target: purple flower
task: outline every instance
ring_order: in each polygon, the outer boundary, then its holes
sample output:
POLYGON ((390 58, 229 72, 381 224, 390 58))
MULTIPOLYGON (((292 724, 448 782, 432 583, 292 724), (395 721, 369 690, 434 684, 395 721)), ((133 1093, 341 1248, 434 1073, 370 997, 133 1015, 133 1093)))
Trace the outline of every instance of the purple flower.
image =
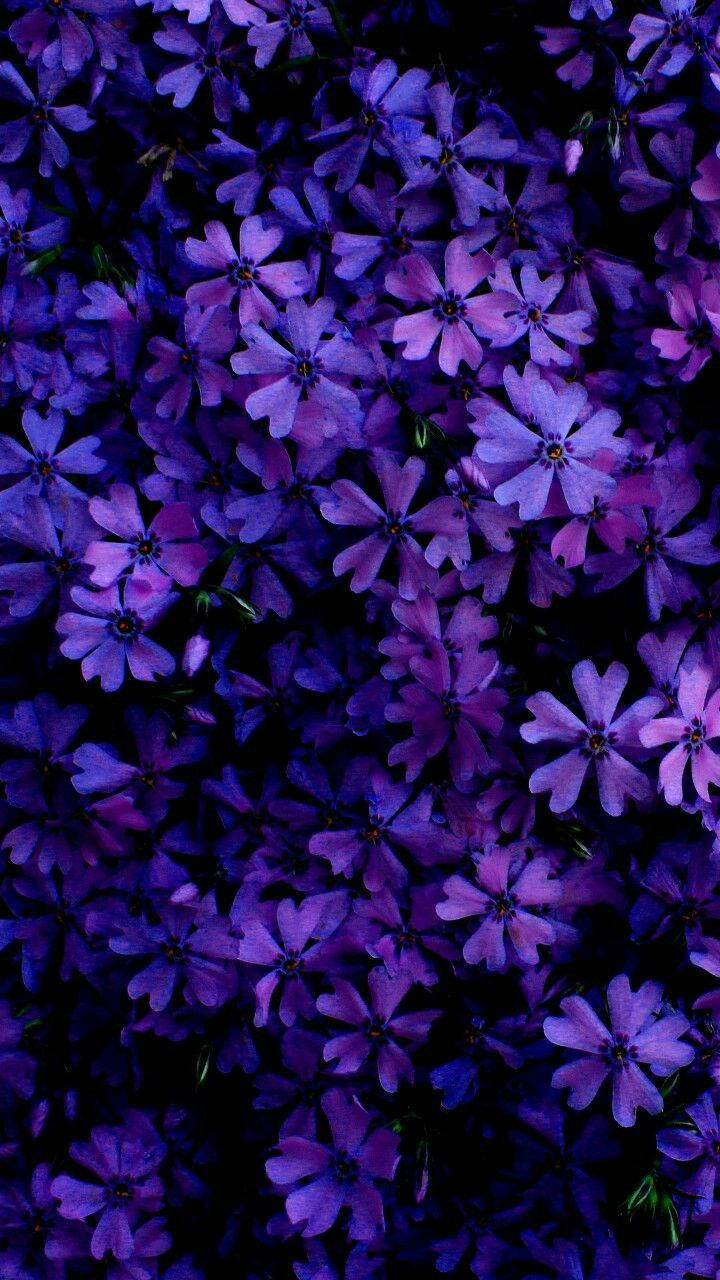
POLYGON ((698 524, 679 534, 672 532, 690 513, 697 504, 700 490, 693 474, 674 474, 657 469, 652 477, 660 496, 657 504, 643 512, 644 530, 639 541, 628 544, 621 555, 611 552, 593 554, 586 559, 586 573, 601 574, 596 589, 603 591, 615 587, 640 567, 644 572, 644 591, 650 617, 656 622, 665 606, 677 613, 693 596, 695 589, 691 578, 681 565, 710 565, 720 560, 720 551, 711 542, 716 529, 716 519, 698 524))
POLYGON ((86 681, 98 676, 104 691, 114 691, 123 684, 126 661, 132 675, 139 680, 150 680, 171 674, 176 664, 172 655, 144 633, 167 611, 170 601, 170 590, 158 588, 157 577, 151 581, 137 574, 125 582, 122 595, 117 585, 98 592, 79 587, 71 588, 72 601, 84 612, 66 612, 58 618, 57 627, 60 634, 67 637, 59 647, 65 657, 82 659, 81 668, 86 681))
POLYGON ((220 363, 229 352, 236 339, 229 312, 225 306, 214 306, 203 310, 197 306, 189 306, 184 321, 184 342, 179 344, 158 336, 151 338, 147 349, 156 360, 146 372, 146 379, 152 383, 165 383, 172 380, 172 384, 163 394, 157 404, 157 413, 162 418, 178 418, 187 410, 194 383, 197 387, 202 405, 220 405, 223 395, 229 393, 231 382, 229 371, 220 363))
POLYGON ((496 847, 474 858, 477 884, 473 884, 460 875, 453 875, 442 885, 447 898, 436 904, 437 915, 444 920, 457 920, 480 916, 480 924, 463 945, 463 956, 468 964, 486 963, 489 971, 504 970, 511 963, 529 966, 539 963, 538 945, 550 946, 555 940, 556 932, 552 921, 539 914, 561 900, 560 882, 552 876, 552 865, 546 858, 537 857, 526 863, 523 848, 509 846, 504 848, 496 847))
POLYGON ((494 292, 485 304, 484 313, 487 324, 492 319, 496 326, 492 347, 511 346, 527 334, 531 359, 542 368, 557 365, 566 367, 572 364, 572 356, 553 339, 557 338, 575 345, 585 345, 593 340, 586 330, 592 321, 591 315, 582 309, 560 314, 550 309, 565 283, 561 274, 552 274, 542 281, 535 266, 527 262, 520 270, 520 287, 516 284, 510 262, 503 260, 496 265, 492 282, 494 292))
POLYGON ((39 496, 26 499, 21 513, 12 509, 0 517, 0 529, 9 542, 37 553, 37 559, 9 560, 0 566, 0 592, 10 592, 9 611, 12 617, 27 618, 51 598, 59 594, 62 606, 69 604, 69 589, 87 576, 82 561, 94 527, 84 503, 75 500, 54 502, 53 508, 39 496))
POLYGON ((25 53, 29 61, 41 61, 44 67, 57 71, 61 68, 71 77, 77 76, 86 62, 95 56, 106 71, 116 69, 119 59, 131 57, 134 50, 121 26, 125 0, 65 0, 49 9, 46 5, 30 0, 27 13, 13 22, 9 30, 10 37, 15 45, 25 53))
POLYGON ((94 122, 86 110, 78 105, 55 106, 55 100, 66 85, 66 77, 62 71, 50 71, 41 65, 37 68, 37 94, 31 90, 10 62, 0 62, 0 88, 23 103, 25 114, 16 120, 0 125, 0 162, 12 164, 22 157, 34 135, 37 139, 40 149, 39 172, 43 178, 50 178, 55 167, 62 169, 68 165, 70 153, 67 145, 59 130, 68 130, 74 133, 83 132, 91 128, 94 122))
POLYGON ((187 503, 175 503, 161 509, 147 526, 142 519, 135 490, 130 485, 116 484, 109 487, 108 499, 97 497, 90 499, 89 511, 96 524, 116 535, 121 541, 98 540, 90 542, 85 553, 85 562, 93 566, 91 581, 99 587, 109 587, 123 574, 139 575, 146 580, 159 573, 159 585, 164 586, 163 574, 183 586, 195 585, 208 562, 208 552, 197 540, 197 527, 187 503))
POLYGON ((690 183, 692 168, 693 132, 688 128, 679 126, 671 136, 659 132, 650 140, 649 149, 668 175, 668 178, 658 178, 651 174, 645 166, 625 170, 620 176, 620 182, 628 190, 619 203, 627 212, 635 212, 651 208, 670 200, 673 204, 672 211, 655 234, 654 241, 659 250, 681 256, 686 253, 693 228, 693 217, 690 205, 690 183))
POLYGON ((667 307, 675 328, 657 327, 652 330, 651 341, 662 358, 673 362, 672 369, 682 381, 692 381, 711 357, 713 351, 720 351, 720 283, 713 273, 705 278, 697 269, 690 268, 686 279, 671 280, 666 289, 667 307))
POLYGON ((497 338, 508 332, 508 326, 494 313, 487 313, 487 302, 493 295, 476 296, 477 288, 493 271, 493 260, 482 249, 472 256, 465 238, 459 237, 450 241, 445 251, 445 283, 444 287, 427 259, 415 253, 403 259, 386 275, 387 290, 407 303, 426 303, 426 308, 397 320, 393 327, 393 341, 404 344, 403 357, 408 360, 425 360, 439 337, 439 364, 444 373, 455 375, 462 360, 472 369, 477 368, 482 361, 482 348, 476 335, 497 338))
POLYGON ((127 956, 143 956, 147 963, 128 981, 127 990, 132 1001, 146 996, 151 1010, 161 1012, 167 1008, 178 988, 182 987, 183 1000, 188 1004, 210 1009, 220 1007, 236 993, 237 981, 231 962, 235 959, 237 943, 230 935, 228 921, 219 915, 212 896, 208 895, 201 903, 187 906, 175 905, 171 900, 157 912, 157 924, 135 919, 128 913, 127 921, 113 919, 110 927, 109 948, 116 954, 127 956))
POLYGON ((12 191, 7 183, 0 181, 0 253, 7 256, 11 272, 22 267, 28 257, 41 254, 61 243, 67 231, 67 220, 63 218, 42 216, 42 207, 36 204, 30 191, 23 188, 12 191))
POLYGON ((182 109, 191 105, 201 84, 207 79, 211 89, 215 118, 226 124, 231 118, 233 109, 249 110, 249 100, 239 85, 232 51, 223 48, 229 27, 224 17, 216 8, 211 15, 205 39, 201 42, 182 19, 172 17, 165 19, 165 29, 155 32, 154 41, 159 47, 184 59, 179 65, 161 75, 156 82, 156 92, 161 95, 173 94, 173 106, 182 109))
POLYGON ((347 909, 343 893, 310 895, 297 906, 288 897, 278 904, 275 914, 280 941, 276 940, 257 912, 255 918, 246 916, 241 911, 236 922, 242 930, 242 936, 235 946, 239 961, 269 969, 255 984, 256 1007, 255 1026, 264 1026, 268 1021, 272 996, 277 988, 282 987, 278 1012, 283 1025, 292 1026, 299 1015, 310 1018, 314 1010, 314 1003, 304 979, 305 971, 322 971, 326 963, 327 950, 322 942, 336 930, 347 909))
POLYGON ((57 509, 57 499, 62 497, 82 498, 82 492, 66 477, 70 475, 83 475, 96 474, 104 469, 105 461, 96 455, 101 440, 94 436, 88 436, 59 449, 65 426, 64 414, 56 410, 49 410, 45 418, 35 408, 27 408, 23 414, 22 425, 30 449, 8 436, 0 436, 0 470, 5 476, 21 477, 2 491, 1 505, 5 509, 11 507, 20 514, 26 497, 37 496, 47 498, 57 509))
POLYGON ((395 1093, 402 1079, 412 1083, 413 1069, 410 1057, 399 1041, 415 1045, 425 1040, 433 1020, 440 1015, 440 1010, 425 1010, 420 1012, 397 1014, 396 1010, 410 988, 410 979, 405 976, 391 977, 383 967, 376 967, 368 974, 369 1005, 348 980, 336 979, 333 994, 318 996, 317 1009, 329 1018, 348 1024, 357 1029, 327 1040, 323 1053, 324 1061, 336 1063, 334 1070, 338 1074, 356 1074, 371 1055, 375 1061, 380 1086, 388 1093, 395 1093))
POLYGON ((709 800, 709 783, 720 786, 720 758, 708 744, 720 736, 720 690, 716 690, 708 699, 708 692, 713 679, 713 672, 701 664, 689 671, 682 671, 679 678, 677 696, 679 715, 664 716, 642 726, 639 732, 640 739, 644 746, 653 747, 672 742, 676 744, 660 763, 659 782, 668 803, 676 805, 681 803, 683 798, 683 776, 689 760, 693 786, 702 799, 709 800))
POLYGON ((142 1215, 155 1212, 163 1205, 163 1183, 157 1172, 167 1150, 147 1117, 139 1112, 132 1112, 125 1127, 96 1126, 88 1142, 74 1142, 69 1149, 71 1157, 94 1175, 97 1181, 90 1183, 64 1173, 53 1179, 49 1190, 59 1200, 59 1213, 70 1220, 81 1221, 99 1216, 93 1226, 90 1250, 93 1258, 103 1260, 108 1252, 116 1259, 129 1259, 134 1252, 134 1236, 139 1227, 142 1215))
POLYGON ((303 1237, 321 1235, 334 1224, 343 1208, 350 1211, 348 1234, 351 1240, 371 1240, 384 1229, 383 1199, 375 1183, 377 1179, 392 1180, 399 1160, 397 1135, 386 1129, 375 1127, 368 1133, 372 1117, 359 1101, 334 1088, 324 1095, 321 1106, 330 1128, 331 1144, 325 1144, 303 1137, 287 1137, 279 1145, 280 1155, 269 1158, 266 1168, 270 1180, 277 1186, 291 1188, 285 1203, 286 1212, 293 1225, 303 1225, 303 1237))
POLYGON ((14 394, 34 390, 39 378, 50 373, 51 363, 48 353, 38 344, 54 325, 49 312, 51 297, 39 282, 5 282, 0 288, 0 393, 10 391, 14 394))
POLYGON ((410 515, 408 509, 425 473, 425 465, 419 458, 409 457, 401 467, 386 453, 378 457, 374 467, 383 495, 384 507, 380 506, 351 480, 339 479, 332 485, 330 498, 320 504, 321 513, 332 525, 359 526, 374 530, 363 539, 339 554, 332 563, 336 577, 352 570, 350 589, 354 592, 366 591, 372 586, 389 552, 394 550, 399 572, 399 592, 402 598, 412 601, 422 588, 432 583, 433 573, 416 538, 417 533, 457 535, 459 522, 456 503, 450 498, 436 498, 410 515))
POLYGON ((711 1095, 707 1093, 686 1109, 694 1128, 671 1128, 660 1131, 657 1138, 658 1149, 672 1160, 682 1162, 697 1162, 688 1177, 679 1184, 683 1193, 693 1199, 693 1217, 709 1213, 713 1206, 714 1190, 720 1163, 720 1126, 711 1095))
MULTIPOLYGON (((208 156, 213 162, 217 160, 228 161, 241 170, 239 174, 223 181, 217 187, 216 196, 219 203, 232 202, 235 215, 243 216, 252 213, 262 192, 271 184, 292 181, 298 166, 284 157, 277 150, 288 132, 289 121, 282 119, 271 121, 261 121, 257 129, 258 147, 254 149, 233 139, 218 129, 213 131, 218 141, 208 146, 208 156)), ((235 5, 242 0, 231 0, 235 5)))
POLYGON ((626 452, 626 445, 613 437, 620 424, 619 415, 610 409, 600 409, 586 417, 583 412, 588 400, 587 392, 577 385, 555 392, 549 382, 537 379, 530 387, 531 423, 527 425, 500 408, 484 418, 473 453, 480 461, 495 464, 516 473, 494 488, 494 497, 502 506, 517 502, 520 517, 524 520, 538 518, 544 513, 554 481, 561 490, 570 511, 577 514, 588 513, 595 504, 607 501, 615 486, 614 479, 591 462, 604 450, 617 457, 626 452), (579 415, 583 417, 582 424, 573 431, 579 415))
POLYGON ((437 249, 437 242, 419 238, 418 232, 437 220, 438 208, 428 201, 416 201, 406 206, 401 206, 396 185, 386 174, 378 173, 372 188, 359 184, 353 187, 348 198, 362 219, 363 225, 369 224, 376 229, 376 235, 365 231, 361 233, 338 230, 332 237, 331 249, 340 259, 334 270, 339 279, 354 281, 364 275, 380 260, 381 267, 385 258, 402 258, 415 252, 433 254, 437 249))
POLYGON ((341 142, 316 159, 314 169, 318 178, 337 174, 336 191, 347 192, 356 182, 363 164, 370 150, 390 156, 406 178, 413 177, 419 168, 419 144, 422 134, 422 116, 425 110, 425 90, 430 76, 428 72, 414 67, 398 77, 397 65, 389 59, 383 59, 371 69, 357 67, 349 74, 350 87, 362 103, 359 114, 324 128, 311 136, 312 141, 325 142, 346 135, 341 142))
POLYGON ((517 138, 504 135, 497 121, 487 118, 465 135, 455 127, 455 97, 446 83, 437 83, 427 90, 427 100, 435 120, 436 138, 423 136, 420 148, 424 162, 419 172, 406 186, 405 191, 419 187, 428 188, 441 178, 446 181, 452 193, 460 222, 466 227, 475 225, 480 209, 493 210, 499 202, 497 191, 468 167, 474 160, 495 161, 507 159, 518 149, 517 138))
POLYGON ((578 995, 561 1000, 562 1017, 547 1017, 543 1025, 544 1033, 550 1042, 586 1054, 557 1069, 552 1076, 552 1087, 570 1087, 569 1106, 579 1111, 590 1104, 609 1075, 612 1083, 612 1112, 617 1123, 624 1128, 634 1125, 638 1108, 655 1115, 663 1110, 663 1097, 638 1064, 647 1065, 655 1076, 666 1077, 693 1061, 694 1049, 679 1039, 690 1026, 682 1015, 674 1013, 656 1015, 662 1000, 662 986, 653 982, 645 982, 634 993, 625 974, 612 978, 607 990, 610 1030, 599 1018, 589 1003, 578 995))
POLYGON ((73 787, 82 795, 121 791, 132 796, 137 809, 148 814, 154 822, 164 816, 171 801, 184 794, 184 784, 170 776, 175 769, 186 767, 202 759, 205 753, 205 744, 202 735, 189 734, 179 739, 169 719, 160 712, 148 717, 138 707, 130 707, 125 718, 136 745, 137 763, 121 760, 110 746, 87 741, 73 753, 73 762, 77 769, 72 778, 73 787))
POLYGON ((450 844, 432 818, 432 794, 426 790, 414 796, 410 788, 393 780, 373 762, 360 761, 355 773, 355 788, 364 802, 363 811, 355 821, 344 820, 312 835, 309 842, 310 854, 328 859, 334 874, 349 877, 362 867, 363 882, 370 893, 376 893, 386 884, 397 887, 407 879, 407 872, 397 853, 397 848, 426 864, 436 859, 450 844))
POLYGON ((720 861, 715 853, 703 842, 689 849, 685 844, 662 846, 639 879, 640 894, 628 914, 634 938, 655 938, 680 929, 688 946, 702 944, 702 928, 720 917, 720 897, 716 894, 720 879, 720 861))
POLYGON ((255 65, 262 69, 270 64, 284 40, 288 40, 287 58, 292 61, 311 56, 314 49, 312 34, 317 33, 327 35, 333 31, 333 23, 329 10, 317 0, 255 0, 263 20, 253 22, 248 32, 248 45, 255 50, 255 65))
POLYGON ((356 438, 363 414, 356 393, 344 384, 342 377, 367 377, 372 370, 371 358, 352 339, 347 331, 337 331, 327 340, 322 336, 330 329, 335 307, 330 298, 320 298, 311 306, 296 297, 287 303, 286 316, 288 346, 282 345, 257 324, 245 324, 241 335, 248 348, 232 356, 231 365, 237 375, 260 375, 268 381, 246 398, 245 408, 253 420, 268 417, 271 436, 282 437, 291 434, 301 443, 317 446, 327 437, 339 434, 349 444, 356 438))
POLYGON ((306 267, 299 261, 265 263, 266 259, 277 249, 284 236, 279 228, 264 228, 261 217, 254 216, 246 219, 240 225, 237 252, 224 225, 217 221, 208 222, 204 227, 205 240, 190 238, 185 243, 185 251, 190 261, 199 267, 221 272, 220 276, 190 286, 186 295, 189 302, 204 307, 220 304, 230 306, 237 301, 240 325, 255 321, 271 327, 278 322, 278 313, 267 292, 284 299, 300 295, 308 290, 310 283, 306 267))
POLYGON ((480 735, 498 736, 504 723, 500 711, 508 697, 501 689, 489 687, 500 669, 493 651, 479 651, 471 641, 463 649, 457 660, 452 662, 445 649, 436 644, 431 647, 429 657, 411 657, 409 665, 415 681, 400 687, 399 702, 389 703, 385 711, 386 719, 394 723, 408 722, 412 727, 412 737, 392 747, 388 756, 388 764, 404 763, 407 781, 415 781, 427 761, 447 746, 450 772, 455 785, 461 790, 466 789, 477 772, 486 773, 490 768, 490 755, 480 735))
POLYGON ((695 17, 696 0, 660 0, 662 15, 639 13, 634 16, 629 27, 629 32, 634 38, 627 55, 632 63, 651 45, 657 45, 643 71, 644 77, 650 77, 656 73, 670 77, 679 74, 705 44, 704 36, 710 35, 712 28, 701 19, 695 17))
POLYGON ((628 669, 618 662, 611 663, 602 678, 591 661, 577 663, 572 672, 573 684, 584 714, 581 720, 547 691, 528 698, 527 707, 537 719, 521 725, 520 732, 526 742, 557 741, 573 745, 569 751, 532 772, 529 783, 531 793, 551 791, 549 805, 552 812, 564 812, 575 804, 589 767, 594 764, 601 804, 607 813, 619 817, 628 797, 640 803, 649 801, 652 794, 648 778, 625 757, 640 751, 639 730, 662 706, 661 698, 652 694, 638 700, 617 716, 617 706, 628 680, 628 669))
POLYGON ((378 935, 365 945, 368 954, 381 961, 391 978, 403 977, 427 987, 435 984, 438 979, 436 963, 437 957, 452 959, 456 954, 452 941, 444 937, 435 912, 439 891, 437 885, 421 885, 411 892, 410 907, 403 910, 396 896, 386 888, 374 893, 368 900, 355 902, 355 911, 375 924, 378 935))

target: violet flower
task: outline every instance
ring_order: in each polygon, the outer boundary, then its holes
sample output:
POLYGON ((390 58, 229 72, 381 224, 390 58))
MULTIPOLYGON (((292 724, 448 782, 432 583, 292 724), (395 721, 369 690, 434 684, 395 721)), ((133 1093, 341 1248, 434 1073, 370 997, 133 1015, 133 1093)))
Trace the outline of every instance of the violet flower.
POLYGON ((638 1064, 646 1065, 653 1075, 663 1078, 688 1065, 694 1057, 694 1049, 679 1038, 689 1029, 688 1020, 676 1012, 655 1017, 662 1000, 662 987, 655 982, 645 982, 634 993, 625 974, 612 978, 607 990, 610 1029, 602 1022, 588 1002, 580 996, 571 996, 561 1001, 562 1017, 547 1017, 543 1025, 544 1033, 550 1042, 586 1054, 557 1069, 552 1076, 553 1088, 571 1088, 567 1105, 579 1111, 592 1103, 605 1079, 611 1078, 613 1117, 620 1126, 627 1128, 635 1124, 638 1108, 655 1115, 663 1110, 663 1096, 638 1064))
POLYGON ((184 341, 177 343, 160 336, 151 337, 147 349, 156 360, 146 372, 146 379, 152 383, 171 383, 157 403, 157 413, 162 418, 178 418, 187 410, 194 384, 198 387, 201 405, 220 405, 223 394, 229 392, 231 384, 230 374, 221 362, 229 352, 235 339, 229 311, 223 306, 212 306, 203 311, 199 306, 189 306, 184 321, 184 341))
POLYGON ((688 1177, 680 1183, 681 1190, 693 1200, 693 1216, 708 1214, 713 1206, 714 1190, 720 1164, 720 1126, 711 1094, 706 1093, 686 1109, 694 1128, 669 1128, 661 1131, 657 1138, 658 1149, 667 1157, 678 1162, 697 1162, 688 1177))
POLYGON ((404 343, 403 356, 408 360, 426 359, 439 337, 438 363, 444 373, 454 377, 462 361, 471 369, 477 368, 482 361, 482 348, 477 335, 497 339, 508 333, 508 326, 494 308, 488 311, 494 295, 476 295, 477 288, 493 271, 493 260, 482 249, 472 256, 465 238, 450 241, 445 251, 445 283, 444 287, 427 259, 416 253, 405 258, 386 276, 386 287, 390 293, 411 304, 426 303, 425 308, 397 320, 393 327, 393 342, 404 343))
POLYGON ((492 343, 493 347, 505 347, 515 343, 524 336, 528 337, 530 358, 542 367, 557 365, 567 367, 573 362, 570 353, 556 342, 557 338, 575 345, 585 345, 593 341, 592 336, 586 332, 592 321, 592 316, 583 309, 562 313, 551 309, 563 286, 563 277, 555 273, 542 280, 535 266, 528 263, 520 267, 520 286, 516 284, 510 262, 503 260, 496 265, 492 282, 493 294, 484 307, 485 322, 492 321, 497 327, 492 343))
POLYGON ((529 783, 531 793, 551 791, 549 805, 552 812, 564 812, 575 804, 590 766, 594 765, 601 804, 607 813, 619 817, 629 797, 639 803, 648 802, 652 794, 648 778, 626 755, 637 755, 643 742, 642 727, 663 705, 661 697, 650 694, 633 703, 620 714, 615 714, 630 673, 621 663, 612 662, 602 678, 593 663, 587 660, 577 664, 572 671, 573 684, 584 714, 582 721, 547 691, 528 698, 527 707, 537 719, 521 725, 520 732, 526 742, 559 741, 573 746, 568 752, 533 771, 529 783))
POLYGON ((556 939, 554 924, 543 915, 547 909, 560 901, 561 887, 557 879, 552 878, 552 864, 541 856, 526 863, 518 846, 496 847, 474 859, 477 884, 473 884, 460 875, 452 875, 442 886, 447 897, 436 905, 437 915, 444 920, 459 920, 480 916, 480 924, 463 945, 463 956, 468 964, 479 964, 484 960, 489 971, 505 970, 510 963, 533 966, 539 962, 538 945, 550 946, 556 939))
POLYGON ((265 261, 280 245, 284 235, 279 228, 264 229, 260 216, 246 218, 240 225, 237 252, 233 247, 231 238, 224 225, 217 221, 208 222, 204 227, 205 240, 190 238, 185 243, 185 252, 193 265, 222 273, 202 282, 190 285, 186 295, 189 302, 205 307, 221 304, 227 306, 237 303, 240 325, 255 322, 271 327, 278 322, 278 313, 266 291, 285 299, 307 292, 310 283, 305 265, 299 261, 271 262, 265 261))
POLYGON ((94 1219, 90 1250, 93 1258, 103 1260, 108 1252, 116 1259, 129 1259, 133 1252, 134 1238, 142 1215, 156 1212, 163 1204, 163 1183, 157 1171, 165 1155, 166 1148, 145 1116, 138 1112, 130 1114, 125 1127, 96 1126, 87 1142, 74 1142, 69 1149, 74 1160, 92 1173, 97 1181, 90 1183, 67 1174, 61 1174, 53 1179, 50 1188, 52 1195, 58 1199, 60 1216, 77 1221, 94 1219))
POLYGON ((4 60, 0 65, 0 87, 23 104, 25 114, 16 120, 0 125, 0 163, 13 164, 23 156, 32 138, 36 138, 40 149, 39 172, 43 178, 51 178, 54 168, 64 169, 70 161, 70 152, 60 130, 67 130, 73 133, 86 132, 95 122, 85 109, 79 105, 55 106, 55 100, 66 85, 66 75, 60 70, 48 70, 40 64, 37 69, 38 92, 31 90, 10 62, 4 60))
POLYGON ((666 715, 645 724, 639 730, 640 739, 644 746, 653 747, 672 742, 676 744, 660 763, 659 782, 668 803, 676 805, 683 801, 683 777, 689 761, 693 787, 703 799, 709 800, 709 784, 720 786, 720 757, 708 744, 720 736, 720 690, 715 690, 708 699, 708 693, 714 674, 706 667, 700 665, 689 671, 680 672, 677 694, 679 715, 666 715))
POLYGON ((450 498, 437 498, 408 515, 408 509, 425 473, 425 465, 419 458, 409 457, 401 467, 386 453, 377 458, 374 468, 383 493, 384 507, 380 506, 352 481, 340 478, 332 485, 330 498, 320 504, 321 513, 331 524, 359 526, 375 530, 339 554, 332 563, 336 577, 352 570, 350 589, 354 592, 366 591, 371 587, 391 550, 395 552, 399 574, 399 593, 403 599, 413 600, 421 589, 432 582, 432 571, 416 538, 417 533, 446 534, 450 536, 458 532, 457 504, 450 498))
POLYGON ((440 1015, 440 1010, 427 1010, 411 1013, 397 1014, 396 1010, 408 991, 411 982, 404 976, 392 977, 381 967, 375 967, 368 976, 369 1005, 349 981, 336 978, 333 995, 319 995, 317 1002, 318 1011, 328 1017, 357 1029, 329 1038, 322 1054, 326 1062, 335 1062, 335 1074, 356 1074, 372 1054, 381 1087, 388 1093, 395 1093, 403 1080, 412 1083, 413 1067, 407 1052, 399 1042, 415 1045, 425 1040, 433 1020, 440 1015))
POLYGON ((422 135, 422 116, 425 110, 425 90, 430 77, 428 72, 415 68, 398 75, 397 65, 389 59, 383 59, 371 69, 357 67, 349 74, 350 87, 362 104, 357 116, 326 127, 311 135, 311 141, 326 142, 339 138, 343 139, 315 160, 314 171, 319 178, 337 174, 335 189, 345 193, 353 186, 370 151, 389 155, 406 178, 412 177, 420 167, 418 142, 422 135))
POLYGON ((110 487, 107 499, 97 497, 90 499, 89 510, 94 522, 118 537, 121 541, 92 540, 85 551, 85 561, 92 566, 91 581, 99 587, 110 587, 123 574, 139 575, 147 580, 158 573, 160 586, 167 586, 165 575, 183 586, 192 586, 197 582, 208 562, 208 552, 197 540, 197 528, 188 504, 176 503, 161 509, 147 525, 142 519, 135 491, 130 485, 116 484, 110 487))
POLYGON ((159 590, 157 582, 135 575, 126 582, 122 592, 116 585, 97 592, 79 586, 71 589, 72 600, 83 612, 67 612, 58 617, 57 630, 66 638, 59 647, 65 657, 81 659, 82 676, 88 681, 97 675, 104 691, 114 691, 123 684, 126 663, 135 679, 146 681, 171 674, 176 664, 173 656, 144 633, 166 612, 170 602, 170 592, 164 588, 159 590))
POLYGON ((384 1227, 382 1196, 375 1184, 378 1179, 393 1180, 399 1159, 399 1137, 386 1129, 375 1127, 368 1133, 372 1117, 359 1101, 338 1089, 333 1089, 324 1095, 321 1106, 331 1130, 331 1145, 301 1137, 287 1137, 279 1145, 279 1154, 266 1161, 267 1176, 278 1187, 291 1187, 284 1205, 292 1225, 303 1225, 302 1236, 310 1237, 322 1234, 334 1224, 343 1209, 349 1210, 348 1236, 353 1240, 372 1240, 384 1227))
POLYGON ((311 306, 298 298, 291 298, 287 304, 286 315, 288 346, 282 345, 257 324, 246 324, 241 335, 248 348, 232 356, 231 365, 237 375, 261 375, 267 382, 247 397, 244 406, 253 420, 268 417, 271 436, 282 437, 291 434, 301 442, 313 446, 338 433, 350 444, 363 418, 357 394, 344 384, 343 377, 366 377, 372 369, 370 358, 352 339, 347 331, 335 332, 329 339, 322 336, 330 329, 335 307, 330 298, 320 298, 311 306))
POLYGON ((537 518, 543 514, 554 483, 560 488, 570 511, 577 514, 588 513, 595 504, 607 501, 615 486, 613 478, 592 461, 604 451, 620 458, 627 447, 615 438, 620 422, 619 416, 611 409, 600 409, 583 419, 580 426, 572 430, 587 403, 587 392, 577 385, 555 392, 549 382, 538 380, 531 385, 530 394, 533 418, 529 426, 501 409, 489 414, 483 422, 473 453, 481 462, 498 464, 516 473, 494 488, 494 498, 503 506, 517 501, 520 518, 524 520, 537 518))

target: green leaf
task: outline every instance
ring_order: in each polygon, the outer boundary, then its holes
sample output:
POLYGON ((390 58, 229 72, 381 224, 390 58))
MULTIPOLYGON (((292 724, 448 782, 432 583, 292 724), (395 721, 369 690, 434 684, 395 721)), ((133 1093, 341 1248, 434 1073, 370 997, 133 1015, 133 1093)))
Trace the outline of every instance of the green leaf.
POLYGON ((64 245, 56 245, 41 254, 33 258, 28 260, 22 270, 22 274, 34 277, 38 275, 48 267, 58 260, 62 256, 64 245))
POLYGON ((415 412, 413 416, 414 440, 415 446, 420 452, 432 443, 433 439, 438 440, 444 439, 444 430, 430 418, 415 412))
POLYGON ((592 112, 587 111, 582 114, 571 128, 570 131, 571 134, 586 133, 592 126, 594 122, 594 116, 592 112))
POLYGON ((343 17, 339 10, 335 0, 326 0, 326 6, 330 14, 333 24, 341 39, 348 47, 352 47, 352 39, 350 33, 343 17))
POLYGON ((669 1195, 664 1195, 661 1199, 661 1213, 671 1246, 676 1247, 680 1242, 681 1235, 678 1212, 675 1203, 669 1195))
POLYGON ((647 1201, 654 1189, 654 1174, 651 1173, 644 1176, 633 1192, 626 1198, 621 1207, 628 1216, 634 1215, 647 1201))
POLYGON ((213 1053, 213 1049, 211 1044, 204 1044, 199 1051, 196 1061, 196 1083, 198 1088, 204 1084, 209 1074, 213 1053))
POLYGON ((133 284, 130 276, 113 262, 103 245, 96 243, 91 247, 91 256, 100 280, 107 282, 112 280, 121 285, 126 284, 133 284))
POLYGON ((220 599, 230 607, 242 615, 244 621, 255 621, 259 616, 259 612, 253 604, 237 594, 224 587, 217 587, 214 592, 220 599))
MULTIPOLYGON (((679 1077, 679 1071, 676 1072, 658 1085, 662 1096, 665 1100, 676 1087, 679 1077)), ((690 1128, 691 1126, 687 1125, 681 1127, 686 1127, 690 1128)))

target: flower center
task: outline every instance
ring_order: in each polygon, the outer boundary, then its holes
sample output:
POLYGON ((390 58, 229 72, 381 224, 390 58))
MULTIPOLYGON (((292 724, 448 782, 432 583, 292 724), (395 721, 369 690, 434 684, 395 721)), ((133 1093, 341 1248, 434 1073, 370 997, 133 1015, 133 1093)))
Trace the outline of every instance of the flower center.
POLYGON ((378 1017, 374 1017, 367 1022, 366 1033, 371 1040, 381 1041, 386 1039, 386 1027, 384 1022, 378 1017))
POLYGON ((604 1046, 606 1058, 612 1068, 617 1071, 627 1068, 631 1061, 635 1059, 636 1055, 634 1048, 630 1045, 628 1035, 619 1032, 611 1041, 607 1041, 604 1046))
POLYGON ((706 731, 704 723, 700 717, 694 717, 686 727, 683 735, 686 751, 693 754, 697 754, 700 750, 705 740, 706 735, 706 731))
POLYGON ((142 629, 142 624, 137 614, 134 610, 129 609, 120 613, 116 613, 112 619, 111 626, 117 636, 124 640, 131 639, 137 636, 142 629))
POLYGON ((357 1180, 358 1174, 358 1168, 357 1161, 351 1157, 344 1151, 341 1150, 336 1153, 332 1167, 336 1180, 342 1183, 353 1183, 357 1180))
POLYGON ((296 949, 289 949, 285 954, 279 957, 278 966, 283 973, 290 975, 296 974, 303 966, 303 960, 296 949))
POLYGON ((496 920, 506 920, 514 917, 517 903, 517 898, 512 894, 505 892, 497 895, 492 899, 493 905, 493 915, 496 920))

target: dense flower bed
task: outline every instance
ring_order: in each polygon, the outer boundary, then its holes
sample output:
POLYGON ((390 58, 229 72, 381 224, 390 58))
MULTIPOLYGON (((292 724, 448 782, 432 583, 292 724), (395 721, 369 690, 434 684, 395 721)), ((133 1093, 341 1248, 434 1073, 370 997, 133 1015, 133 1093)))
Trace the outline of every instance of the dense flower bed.
POLYGON ((717 405, 720 361, 720 5, 717 0, 380 0, 374 6, 318 0, 10 0, 0 41, 0 572, 2 856, 0 887, 1 1280, 366 1280, 454 1273, 489 1280, 670 1280, 720 1276, 720 565, 717 405))

